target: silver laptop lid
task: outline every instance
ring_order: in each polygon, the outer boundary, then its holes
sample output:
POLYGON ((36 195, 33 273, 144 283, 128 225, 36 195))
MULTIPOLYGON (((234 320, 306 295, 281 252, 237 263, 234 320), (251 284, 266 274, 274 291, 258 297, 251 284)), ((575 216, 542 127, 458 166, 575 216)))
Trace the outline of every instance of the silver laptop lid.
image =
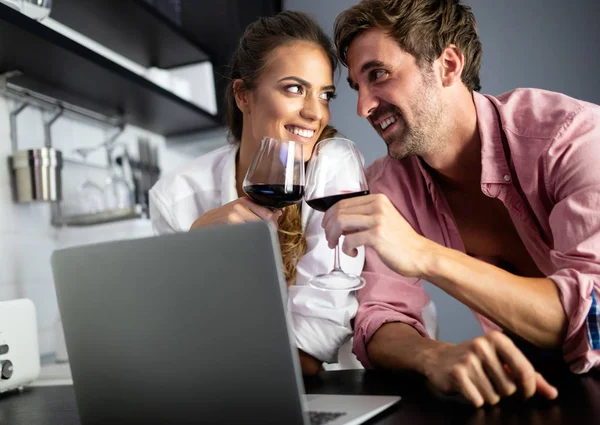
POLYGON ((287 294, 275 231, 263 221, 244 225, 212 227, 192 232, 128 241, 92 245, 56 251, 52 258, 53 272, 82 425, 105 424, 160 424, 221 423, 304 424, 300 398, 302 382, 296 350, 292 348, 288 323, 284 310, 287 294))

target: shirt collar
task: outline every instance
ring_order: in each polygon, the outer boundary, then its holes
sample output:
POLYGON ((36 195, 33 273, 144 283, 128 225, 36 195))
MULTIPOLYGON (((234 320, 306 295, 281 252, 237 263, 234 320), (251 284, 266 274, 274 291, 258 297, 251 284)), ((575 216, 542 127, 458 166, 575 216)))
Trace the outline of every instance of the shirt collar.
POLYGON ((509 168, 503 145, 502 136, 502 129, 498 113, 491 96, 485 96, 473 91, 473 97, 477 115, 477 121, 479 133, 481 141, 481 159, 482 163, 481 184, 507 184, 511 182, 510 168, 509 168))
POLYGON ((224 160, 222 169, 221 170, 222 175, 221 182, 221 204, 224 205, 237 199, 238 197, 236 185, 236 158, 239 148, 239 143, 231 144, 231 148, 228 152, 224 160))
MULTIPOLYGON (((500 124, 497 112, 491 98, 473 91, 473 97, 477 115, 477 123, 481 141, 481 159, 482 163, 481 184, 508 184, 512 179, 503 147, 501 122, 500 124)), ((414 158, 417 162, 426 184, 427 189, 434 202, 437 202, 437 194, 435 181, 421 158, 414 158)))

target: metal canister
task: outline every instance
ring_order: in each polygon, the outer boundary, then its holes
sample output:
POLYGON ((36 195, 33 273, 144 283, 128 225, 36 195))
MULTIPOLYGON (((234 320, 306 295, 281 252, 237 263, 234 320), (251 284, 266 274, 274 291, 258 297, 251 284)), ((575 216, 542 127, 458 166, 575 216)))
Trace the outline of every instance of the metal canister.
POLYGON ((62 195, 61 172, 63 166, 62 153, 58 150, 51 147, 44 147, 42 148, 16 151, 9 159, 9 165, 11 172, 11 180, 13 192, 13 196, 16 202, 47 201, 62 201, 62 195))

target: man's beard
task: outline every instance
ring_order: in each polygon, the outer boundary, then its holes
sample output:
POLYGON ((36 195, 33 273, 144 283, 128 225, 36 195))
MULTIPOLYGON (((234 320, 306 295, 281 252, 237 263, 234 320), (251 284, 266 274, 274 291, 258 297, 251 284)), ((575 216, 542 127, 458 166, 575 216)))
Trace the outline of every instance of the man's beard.
POLYGON ((405 120, 404 115, 399 114, 399 118, 398 129, 393 133, 387 135, 385 139, 388 149, 388 155, 395 159, 400 160, 410 156, 422 156, 433 153, 441 148, 441 136, 443 132, 443 107, 440 99, 434 91, 432 84, 425 76, 423 83, 412 101, 413 120, 410 124, 405 120))

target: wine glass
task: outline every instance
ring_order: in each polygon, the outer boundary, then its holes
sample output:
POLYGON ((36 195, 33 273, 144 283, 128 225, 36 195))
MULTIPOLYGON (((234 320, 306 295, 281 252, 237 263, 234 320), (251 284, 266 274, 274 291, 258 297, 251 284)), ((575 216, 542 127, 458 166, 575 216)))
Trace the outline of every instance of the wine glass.
MULTIPOLYGON (((104 197, 104 189, 94 181, 86 174, 84 181, 80 185, 78 189, 78 197, 82 204, 86 213, 96 213, 101 211, 105 208, 104 197)), ((95 151, 98 147, 83 147, 74 149, 74 152, 81 156, 83 161, 83 165, 88 167, 88 158, 89 154, 95 151)))
POLYGON ((243 184, 243 191, 258 204, 272 210, 286 207, 301 202, 304 192, 305 167, 302 143, 291 141, 285 141, 267 137, 263 138, 259 147, 246 174, 243 184))
MULTIPOLYGON (((104 188, 105 202, 108 209, 117 209, 130 208, 134 205, 133 198, 133 189, 125 177, 122 168, 120 175, 113 154, 116 144, 110 143, 105 146, 107 154, 108 168, 109 171, 106 179, 104 188)), ((121 145, 126 149, 126 145, 122 144, 121 145)))
MULTIPOLYGON (((335 137, 320 141, 315 147, 313 155, 308 164, 305 199, 308 205, 318 211, 324 212, 341 200, 354 197, 368 195, 369 191, 363 166, 362 156, 352 141, 341 137, 335 137)), ((323 290, 334 291, 338 290, 343 291, 359 289, 365 285, 365 281, 362 277, 345 273, 342 269, 340 263, 340 250, 339 242, 335 249, 334 264, 333 270, 328 273, 315 276, 309 282, 310 286, 323 290)))

